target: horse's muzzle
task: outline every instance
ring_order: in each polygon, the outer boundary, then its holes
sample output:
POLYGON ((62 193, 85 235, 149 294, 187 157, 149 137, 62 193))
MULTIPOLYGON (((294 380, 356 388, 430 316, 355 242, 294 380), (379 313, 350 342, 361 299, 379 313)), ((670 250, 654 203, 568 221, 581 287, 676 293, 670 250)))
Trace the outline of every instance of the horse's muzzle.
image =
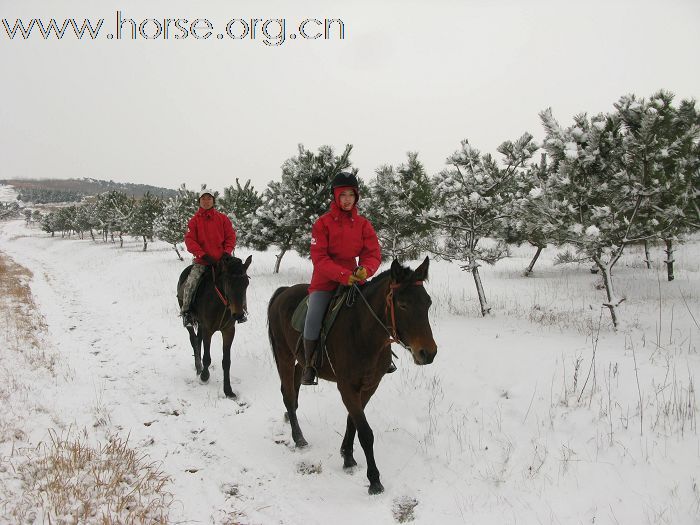
POLYGON ((437 352, 437 348, 431 351, 424 348, 420 349, 420 350, 412 352, 415 364, 422 365, 431 364, 433 361, 437 352))

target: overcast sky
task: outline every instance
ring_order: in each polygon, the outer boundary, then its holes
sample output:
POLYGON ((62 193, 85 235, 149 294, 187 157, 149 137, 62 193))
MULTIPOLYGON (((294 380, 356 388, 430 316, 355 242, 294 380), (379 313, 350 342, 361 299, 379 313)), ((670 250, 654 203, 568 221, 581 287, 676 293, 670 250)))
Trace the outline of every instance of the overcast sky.
MULTIPOLYGON (((351 160, 366 181, 379 165, 404 163, 407 151, 417 151, 429 174, 437 173, 464 137, 484 152, 494 152, 499 143, 529 131, 539 140, 543 136, 537 113, 550 106, 559 122, 567 124, 575 113, 609 111, 621 95, 631 93, 646 97, 662 87, 682 98, 700 98, 700 4, 699 0, 637 1, 419 1, 364 2, 142 1, 0 1, 0 16, 13 26, 16 18, 77 18, 106 19, 97 40, 77 40, 70 30, 62 40, 43 40, 37 32, 27 40, 9 39, 0 23, 0 177, 88 177, 175 187, 184 182, 193 189, 204 183, 219 190, 238 179, 251 179, 258 190, 280 175, 282 161, 295 154, 299 143, 313 149, 328 143, 341 152, 345 144, 354 144, 351 160), (106 38, 115 32, 117 9, 125 19, 208 19, 214 27, 210 39, 174 39, 174 27, 168 38, 130 40, 131 25, 122 26, 129 39, 106 38), (276 46, 265 45, 262 40, 217 38, 230 19, 276 19, 286 17, 286 42, 276 46), (316 40, 291 39, 302 19, 342 19, 346 39, 316 40)), ((143 26, 148 36, 157 34, 155 22, 143 26)), ((267 32, 277 36, 280 25, 269 23, 267 32)), ((237 22, 230 31, 240 37, 244 27, 237 22)))

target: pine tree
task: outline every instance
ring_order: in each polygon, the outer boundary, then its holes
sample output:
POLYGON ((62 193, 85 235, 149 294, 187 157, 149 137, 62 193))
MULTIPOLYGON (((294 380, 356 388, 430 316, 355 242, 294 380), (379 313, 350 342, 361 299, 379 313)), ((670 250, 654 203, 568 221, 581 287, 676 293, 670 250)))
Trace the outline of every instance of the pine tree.
POLYGON ((220 211, 227 214, 231 220, 236 231, 237 241, 238 245, 250 247, 253 242, 252 237, 252 224, 255 218, 255 214, 262 204, 262 197, 253 187, 248 179, 243 187, 237 177, 235 187, 231 186, 224 188, 223 196, 220 197, 217 204, 220 211))
POLYGON ((189 220, 197 210, 197 195, 192 191, 187 190, 185 184, 182 184, 178 190, 177 196, 169 198, 165 204, 162 213, 156 219, 154 223, 154 234, 162 240, 172 245, 177 256, 180 260, 184 260, 178 249, 178 244, 183 242, 189 220))
POLYGON ((624 160, 623 134, 617 114, 600 114, 589 119, 585 114, 575 116, 573 125, 565 129, 556 122, 549 109, 540 114, 546 133, 544 147, 551 159, 545 192, 538 201, 540 213, 547 218, 546 235, 557 239, 558 244, 571 243, 577 250, 577 256, 566 252, 559 257, 562 262, 585 259, 592 260, 601 273, 606 291, 607 300, 603 305, 609 309, 614 327, 618 325, 616 309, 624 299, 616 295, 612 277, 612 269, 621 256, 630 236, 639 223, 638 213, 645 195, 636 171, 627 169, 624 160))
POLYGON ((447 159, 447 164, 451 166, 436 176, 434 183, 436 198, 436 206, 431 212, 430 221, 437 225, 443 237, 430 248, 434 254, 445 259, 463 262, 462 269, 472 273, 478 293, 482 315, 486 315, 490 310, 484 291, 479 272, 480 262, 494 263, 508 255, 508 246, 503 240, 487 246, 483 241, 485 237, 497 237, 504 227, 511 211, 511 204, 516 192, 516 181, 521 171, 527 169, 527 165, 537 147, 531 135, 527 133, 514 142, 506 141, 499 146, 498 151, 504 158, 503 168, 489 153, 483 155, 466 140, 462 141, 461 148, 447 159))
POLYGON ((432 186, 417 153, 409 152, 407 163, 395 168, 389 165, 380 167, 376 172, 376 178, 372 180, 369 186, 369 195, 358 202, 364 213, 372 223, 377 233, 384 256, 404 261, 417 258, 426 247, 426 240, 434 226, 424 217, 432 205, 432 186))
POLYGON ((103 230, 104 239, 106 243, 109 234, 113 243, 115 234, 120 238, 120 247, 123 247, 123 235, 128 232, 129 226, 129 218, 134 205, 134 199, 129 198, 125 193, 115 190, 99 195, 96 205, 96 214, 103 230))
POLYGON ((528 169, 521 172, 515 179, 516 189, 513 197, 511 211, 502 234, 503 240, 507 243, 520 245, 526 242, 535 247, 536 251, 531 261, 523 273, 524 277, 532 274, 534 266, 543 250, 551 240, 545 234, 546 224, 538 210, 537 200, 542 194, 547 178, 547 165, 546 154, 542 153, 540 162, 530 165, 528 169))
POLYGON ((274 244, 280 251, 277 257, 274 272, 278 273, 283 256, 292 248, 303 256, 308 256, 310 248, 310 235, 313 222, 328 209, 328 205, 331 198, 330 183, 335 174, 344 169, 349 168, 349 155, 353 147, 349 144, 342 155, 336 157, 331 146, 321 146, 317 154, 307 150, 300 143, 297 155, 286 160, 283 165, 281 180, 270 182, 262 195, 262 204, 258 209, 252 224, 249 243, 257 249, 265 249, 274 244))
POLYGON ((698 184, 698 164, 697 145, 700 134, 700 118, 696 110, 694 101, 683 101, 680 108, 672 107, 673 93, 660 91, 651 96, 648 101, 630 95, 622 97, 615 105, 624 128, 625 166, 628 172, 633 172, 647 198, 638 212, 639 223, 633 235, 645 241, 650 238, 657 238, 666 244, 666 260, 668 280, 673 280, 673 242, 695 229, 688 213, 698 184))
POLYGON ((154 221, 162 214, 163 204, 162 200, 151 195, 149 191, 139 200, 134 205, 129 216, 129 233, 136 237, 141 237, 143 240, 143 251, 147 251, 148 241, 153 239, 154 235, 154 221))
POLYGON ((51 237, 54 237, 55 233, 58 229, 56 225, 56 212, 50 212, 42 215, 40 222, 40 226, 43 231, 51 234, 51 237))

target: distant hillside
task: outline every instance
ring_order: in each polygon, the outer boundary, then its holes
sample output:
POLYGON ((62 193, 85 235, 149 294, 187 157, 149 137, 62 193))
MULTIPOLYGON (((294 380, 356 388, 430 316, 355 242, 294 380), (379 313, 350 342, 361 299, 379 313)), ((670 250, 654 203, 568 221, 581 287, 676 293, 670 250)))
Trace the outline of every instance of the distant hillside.
MULTIPOLYGON (((4 184, 12 186, 17 192, 19 199, 29 202, 39 202, 40 196, 47 196, 62 195, 68 197, 66 201, 80 201, 82 197, 95 195, 114 190, 139 198, 148 192, 155 196, 168 198, 177 195, 177 190, 142 184, 124 183, 87 178, 82 179, 6 179, 0 180, 0 185, 4 184)), ((48 202, 55 202, 53 199, 48 202)))

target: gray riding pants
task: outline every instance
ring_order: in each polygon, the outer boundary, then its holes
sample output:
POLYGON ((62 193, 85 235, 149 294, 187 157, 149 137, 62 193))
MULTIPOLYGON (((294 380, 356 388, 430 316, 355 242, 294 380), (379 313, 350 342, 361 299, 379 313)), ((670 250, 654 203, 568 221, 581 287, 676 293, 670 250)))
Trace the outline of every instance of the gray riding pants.
POLYGON ((319 339, 324 315, 331 300, 334 292, 326 291, 314 291, 309 296, 308 309, 305 321, 304 334, 304 339, 315 341, 319 339))
POLYGON ((182 313, 189 311, 193 297, 199 282, 207 267, 208 266, 194 263, 190 272, 183 286, 183 302, 181 310, 182 313))

